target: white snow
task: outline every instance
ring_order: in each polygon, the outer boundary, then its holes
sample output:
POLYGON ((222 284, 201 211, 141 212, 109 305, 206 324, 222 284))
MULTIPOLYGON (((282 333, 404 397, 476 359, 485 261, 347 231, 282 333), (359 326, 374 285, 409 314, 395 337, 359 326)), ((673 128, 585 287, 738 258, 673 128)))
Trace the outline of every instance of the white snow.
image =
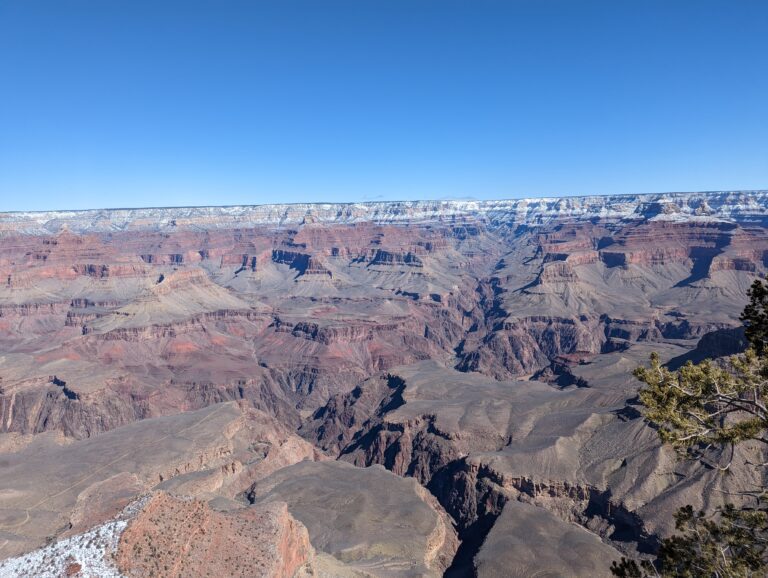
POLYGON ((10 558, 0 562, 0 578, 60 578, 66 575, 66 571, 70 564, 78 563, 81 567, 78 578, 121 578, 122 574, 118 571, 113 559, 120 536, 127 525, 127 521, 117 520, 98 526, 87 532, 51 544, 43 548, 15 558, 10 558))
POLYGON ((576 220, 594 218, 624 220, 628 219, 680 221, 693 220, 744 221, 768 218, 768 191, 724 191, 716 192, 571 197, 484 201, 451 200, 351 203, 282 204, 245 206, 109 209, 73 211, 27 212, 0 213, 0 235, 7 231, 34 234, 54 234, 66 230, 79 233, 133 230, 164 230, 176 228, 191 228, 202 230, 233 227, 301 225, 307 217, 314 222, 348 224, 364 222, 387 223, 427 222, 471 218, 481 219, 493 226, 512 224, 540 224, 556 219, 571 219, 576 220))
POLYGON ((120 537, 127 526, 129 520, 136 516, 148 501, 149 496, 145 495, 138 498, 123 509, 113 520, 97 526, 86 532, 50 544, 44 547, 21 556, 0 561, 0 578, 61 578, 66 576, 67 569, 74 564, 80 564, 80 569, 76 578, 123 578, 115 563, 114 558, 120 537))

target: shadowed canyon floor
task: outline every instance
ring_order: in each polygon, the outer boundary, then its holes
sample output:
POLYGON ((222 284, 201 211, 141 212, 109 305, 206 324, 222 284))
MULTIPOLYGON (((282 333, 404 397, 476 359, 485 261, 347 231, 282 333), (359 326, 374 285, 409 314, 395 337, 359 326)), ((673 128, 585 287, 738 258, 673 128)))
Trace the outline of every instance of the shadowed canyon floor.
POLYGON ((706 466, 677 461, 639 416, 632 370, 656 350, 670 366, 743 348, 738 319, 750 285, 768 266, 768 193, 756 191, 518 201, 394 203, 0 214, 0 561, 0 576, 221 576, 532 576, 604 576, 612 560, 626 553, 648 555, 671 530, 671 513, 682 504, 709 507, 756 480, 744 463, 757 449, 748 447, 735 458, 733 473, 725 478, 706 466))

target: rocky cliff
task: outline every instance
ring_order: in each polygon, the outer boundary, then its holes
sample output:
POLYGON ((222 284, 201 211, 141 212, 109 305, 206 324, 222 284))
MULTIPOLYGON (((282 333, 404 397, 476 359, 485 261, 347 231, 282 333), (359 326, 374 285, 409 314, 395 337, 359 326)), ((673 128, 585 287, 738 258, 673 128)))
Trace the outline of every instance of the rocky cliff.
POLYGON ((21 231, 40 234, 68 230, 79 233, 129 230, 198 229, 215 229, 267 225, 289 226, 319 224, 388 223, 406 223, 480 219, 497 225, 512 224, 539 224, 558 219, 647 219, 659 221, 701 220, 762 221, 768 214, 768 191, 724 191, 719 192, 541 198, 489 201, 459 200, 345 203, 284 204, 216 207, 185 207, 1 213, 0 218, 0 232, 21 231))
MULTIPOLYGON (((641 419, 633 401, 639 388, 630 371, 656 349, 675 367, 686 360, 729 353, 744 347, 738 320, 750 284, 768 270, 768 191, 749 191, 500 201, 453 201, 111 210, 0 214, 0 494, 0 557, 19 555, 53 537, 67 539, 102 524, 137 496, 161 490, 179 499, 195 498, 195 517, 220 520, 217 513, 276 500, 307 528, 316 572, 342 576, 423 574, 492 575, 507 567, 524 576, 538 536, 553 535, 564 550, 575 543, 587 549, 578 571, 599 574, 596 561, 615 552, 649 553, 670 530, 670 513, 680 503, 715 506, 719 494, 751 483, 745 470, 723 480, 710 471, 676 462, 641 419), (310 485, 314 475, 337 492, 326 497, 353 510, 320 532, 323 513, 293 499, 304 494, 284 476, 290 468, 310 485), (430 523, 410 526, 407 543, 358 531, 387 510, 404 513, 410 506, 430 523), (338 466, 292 466, 304 459, 349 462, 338 466), (515 520, 530 519, 530 537, 515 520), (375 496, 378 486, 392 490, 385 496, 375 496), (517 567, 503 553, 516 551, 517 567)), ((574 559, 554 555, 545 567, 561 574, 574 559)), ((190 565, 207 559, 203 550, 189 553, 190 565)))

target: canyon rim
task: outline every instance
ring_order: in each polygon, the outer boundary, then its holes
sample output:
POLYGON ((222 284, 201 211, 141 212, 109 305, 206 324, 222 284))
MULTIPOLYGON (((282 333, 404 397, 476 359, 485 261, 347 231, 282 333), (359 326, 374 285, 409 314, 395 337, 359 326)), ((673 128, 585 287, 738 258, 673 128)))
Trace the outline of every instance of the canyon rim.
POLYGON ((657 351, 668 366, 742 351, 746 346, 739 319, 749 286, 768 269, 768 190, 483 201, 416 201, 0 213, 0 576, 533 576, 609 576, 610 560, 650 555, 673 530, 672 513, 683 504, 713 509, 728 495, 760 483, 742 459, 727 477, 701 463, 678 461, 641 416, 632 369, 657 351))

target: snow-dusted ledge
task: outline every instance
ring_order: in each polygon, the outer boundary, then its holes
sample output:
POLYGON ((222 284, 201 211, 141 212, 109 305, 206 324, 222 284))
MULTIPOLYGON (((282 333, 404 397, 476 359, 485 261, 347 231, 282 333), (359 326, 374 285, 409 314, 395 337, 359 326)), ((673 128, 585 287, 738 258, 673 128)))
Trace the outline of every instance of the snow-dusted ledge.
POLYGON ((10 558, 0 562, 0 578, 59 578, 71 575, 75 570, 78 577, 87 578, 119 578, 123 575, 118 570, 114 562, 114 556, 120 536, 127 525, 127 521, 113 521, 96 527, 89 531, 51 544, 43 548, 15 558, 10 558))
POLYGON ((0 578, 59 578, 75 575, 79 578, 123 578, 115 563, 115 556, 119 540, 128 523, 146 503, 148 496, 142 496, 130 504, 112 520, 97 526, 86 532, 53 543, 24 555, 0 561, 0 578))
POLYGON ((79 233, 178 229, 208 230, 238 227, 295 225, 315 222, 345 224, 369 222, 380 223, 400 223, 442 221, 457 219, 480 219, 492 225, 529 223, 536 224, 558 219, 586 219, 598 217, 608 219, 756 221, 768 218, 768 190, 633 195, 589 196, 483 201, 460 200, 350 203, 283 204, 240 206, 120 209, 102 209, 77 211, 25 212, 0 213, 0 232, 20 232, 32 234, 49 234, 67 230, 79 233))

